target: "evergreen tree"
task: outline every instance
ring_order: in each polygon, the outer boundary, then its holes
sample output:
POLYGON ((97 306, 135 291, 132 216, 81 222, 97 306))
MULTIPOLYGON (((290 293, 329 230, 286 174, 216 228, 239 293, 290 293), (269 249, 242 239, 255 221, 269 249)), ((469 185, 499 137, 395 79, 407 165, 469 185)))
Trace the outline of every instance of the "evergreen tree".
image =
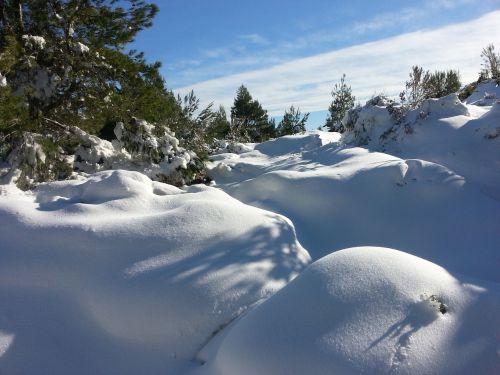
POLYGON ((244 85, 241 85, 237 91, 234 103, 231 109, 231 124, 233 136, 234 136, 242 140, 246 138, 253 142, 261 142, 275 136, 275 126, 273 121, 270 121, 266 110, 264 110, 259 102, 253 99, 248 90, 244 85))
POLYGON ((346 77, 344 73, 341 78, 340 83, 336 83, 331 93, 333 100, 329 107, 329 115, 324 126, 330 131, 343 132, 345 130, 341 122, 347 111, 353 108, 355 101, 355 97, 352 93, 351 87, 345 83, 345 79, 346 77))
POLYGON ((285 111, 283 118, 280 122, 277 128, 277 135, 280 136, 289 135, 298 133, 306 131, 305 125, 309 117, 309 113, 302 115, 299 108, 295 109, 296 108, 292 105, 289 110, 285 111))
POLYGON ((489 44, 487 47, 483 48, 481 55, 482 59, 483 59, 482 68, 480 75, 480 80, 490 79, 494 79, 498 82, 500 82, 500 53, 496 53, 495 49, 493 44, 489 44))
POLYGON ((124 53, 124 48, 140 30, 149 27, 158 8, 141 0, 118 1, 114 0, 53 0, 49 1, 35 0, 4 0, 0 23, 0 60, 9 59, 14 62, 1 72, 6 78, 12 90, 20 95, 27 106, 32 127, 37 130, 50 125, 46 118, 76 125, 95 133, 109 120, 130 119, 131 113, 155 122, 162 113, 175 111, 175 100, 165 89, 163 81, 158 73, 159 63, 147 64, 142 54, 134 51, 124 53))
POLYGON ((168 90, 159 72, 160 63, 147 63, 143 54, 126 48, 138 32, 150 26, 158 8, 141 0, 0 0, 0 137, 0 159, 10 160, 12 169, 22 170, 17 186, 30 187, 33 183, 69 177, 73 171, 93 171, 112 165, 121 157, 128 163, 140 163, 148 171, 148 163, 157 163, 156 168, 178 172, 177 183, 197 180, 203 173, 203 167, 196 155, 179 146, 197 146, 205 140, 205 129, 215 116, 209 108, 194 116, 198 103, 193 94, 185 103, 180 101, 168 90), (120 143, 128 153, 124 154, 93 134, 109 140, 120 143), (183 135, 180 145, 171 129, 183 135), (94 159, 104 147, 108 152, 94 159))
POLYGON ((428 80, 429 73, 424 71, 422 67, 417 66, 413 66, 409 75, 409 80, 405 82, 405 87, 406 91, 403 91, 400 95, 401 101, 408 104, 410 108, 414 108, 418 106, 425 99, 424 86, 424 82, 428 80))
POLYGON ((442 71, 436 71, 433 73, 418 66, 413 66, 409 75, 410 80, 406 81, 405 88, 406 90, 401 93, 400 96, 402 102, 412 108, 418 107, 424 100, 432 98, 439 98, 459 91, 461 86, 459 71, 454 70, 442 71))
POLYGON ((209 136, 212 139, 226 139, 230 131, 230 122, 228 121, 226 111, 224 107, 220 106, 208 128, 209 136))

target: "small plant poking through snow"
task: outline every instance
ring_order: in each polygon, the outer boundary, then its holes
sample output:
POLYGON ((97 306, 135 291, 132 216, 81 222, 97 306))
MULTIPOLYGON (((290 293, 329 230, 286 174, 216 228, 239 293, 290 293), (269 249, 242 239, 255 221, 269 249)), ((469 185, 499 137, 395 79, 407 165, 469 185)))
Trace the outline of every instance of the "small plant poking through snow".
POLYGON ((446 314, 448 310, 448 305, 444 304, 440 297, 439 297, 435 295, 428 296, 424 292, 421 296, 422 301, 427 301, 431 307, 435 310, 440 312, 442 314, 446 314))

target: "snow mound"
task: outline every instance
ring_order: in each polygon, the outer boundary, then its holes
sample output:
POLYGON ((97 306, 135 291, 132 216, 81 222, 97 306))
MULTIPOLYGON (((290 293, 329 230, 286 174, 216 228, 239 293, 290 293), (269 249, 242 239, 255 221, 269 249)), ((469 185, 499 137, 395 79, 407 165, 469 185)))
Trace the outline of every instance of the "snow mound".
POLYGON ((475 105, 468 105, 461 102, 455 93, 438 99, 429 99, 423 102, 421 106, 405 114, 396 104, 383 97, 375 97, 364 106, 350 110, 342 121, 347 131, 343 134, 342 141, 346 146, 361 146, 373 151, 378 151, 410 159, 421 159, 444 165, 478 186, 488 195, 500 200, 500 162, 500 148, 497 143, 500 132, 498 113, 498 103, 494 102, 490 107, 481 108, 475 105))
POLYGON ((467 106, 460 101, 457 94, 453 93, 444 97, 436 99, 429 99, 424 101, 421 106, 413 111, 413 117, 422 117, 422 113, 426 116, 430 115, 441 118, 457 116, 469 116, 470 114, 467 106))
POLYGON ((479 284, 475 281, 451 274, 437 265, 400 251, 383 248, 352 248, 334 253, 312 264, 300 276, 274 296, 250 312, 234 325, 222 341, 214 360, 209 362, 207 373, 222 375, 237 374, 242 375, 361 374, 473 374, 497 374, 500 367, 498 352, 498 317, 500 313, 500 290, 497 285, 479 284))
POLYGON ((257 302, 270 296, 297 275, 309 261, 309 255, 297 242, 294 229, 289 220, 279 215, 243 204, 217 189, 200 185, 182 189, 152 181, 138 172, 118 171, 101 172, 79 180, 43 184, 31 193, 23 193, 13 187, 2 187, 0 201, 0 373, 103 374, 115 373, 132 374, 143 373, 146 363, 148 373, 179 372, 181 367, 191 363, 197 352, 215 333, 257 302))
POLYGON ((452 94, 438 99, 430 99, 426 100, 417 108, 405 114, 402 108, 392 101, 382 96, 378 96, 368 101, 365 106, 352 109, 348 112, 342 121, 343 126, 347 129, 342 139, 344 143, 372 147, 384 147, 387 143, 396 141, 399 142, 408 137, 415 131, 415 127, 420 125, 424 122, 429 124, 432 120, 460 116, 470 116, 467 106, 461 102, 456 94, 452 94))
POLYGON ((465 101, 466 104, 481 106, 488 106, 500 100, 500 86, 494 80, 490 80, 481 83, 476 87, 474 91, 465 101))
MULTIPOLYGON (((226 191, 241 201, 283 214, 294 222, 300 240, 315 260, 334 250, 361 245, 376 244, 380 246, 397 248, 432 261, 457 272, 485 279, 500 281, 497 266, 500 262, 500 255, 497 250, 500 237, 497 225, 500 214, 500 203, 484 195, 468 184, 464 178, 441 165, 417 159, 401 159, 382 153, 371 153, 361 148, 336 149, 333 153, 327 146, 315 151, 317 157, 306 163, 315 167, 297 169, 279 164, 279 168, 225 187, 226 191), (323 165, 317 163, 324 159, 333 164, 323 165), (321 157, 323 151, 327 152, 327 156, 321 157)), ((303 163, 308 160, 300 159, 297 163, 303 163)), ((306 157, 314 157, 313 152, 306 157)))
POLYGON ((97 204, 121 199, 134 198, 153 194, 160 195, 179 194, 185 192, 171 185, 164 184, 151 180, 142 173, 120 170, 114 171, 110 170, 96 173, 88 177, 84 182, 78 181, 58 182, 40 185, 36 190, 36 202, 43 205, 62 200, 68 203, 74 203, 97 204))
MULTIPOLYGON (((479 128, 481 126, 485 138, 490 139, 495 139, 500 140, 499 135, 500 137, 500 101, 496 101, 493 105, 490 111, 485 114, 478 122, 480 122, 479 128)), ((499 164, 500 160, 496 160, 499 164)))
POLYGON ((297 153, 310 150, 315 149, 327 143, 336 142, 340 139, 340 134, 336 133, 331 134, 334 136, 327 137, 321 133, 326 133, 324 132, 307 132, 309 133, 285 136, 269 141, 257 145, 255 149, 266 155, 274 156, 297 153))

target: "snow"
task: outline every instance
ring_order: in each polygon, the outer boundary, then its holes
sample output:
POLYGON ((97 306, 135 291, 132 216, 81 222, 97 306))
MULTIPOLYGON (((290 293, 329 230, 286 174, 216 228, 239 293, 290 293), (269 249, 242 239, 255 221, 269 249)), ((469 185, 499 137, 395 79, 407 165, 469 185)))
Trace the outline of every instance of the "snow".
POLYGON ((309 267, 288 286, 249 313, 230 329, 217 350, 215 360, 209 364, 206 374, 272 375, 329 374, 471 374, 497 374, 500 363, 497 352, 498 346, 498 314, 500 310, 500 290, 498 286, 479 282, 448 271, 423 259, 393 249, 360 247, 342 250, 321 259, 309 267), (434 298, 446 303, 446 312, 442 314, 434 298))
POLYGON ((163 135, 157 137, 153 134, 155 126, 137 118, 133 129, 126 129, 123 123, 118 122, 114 130, 116 139, 111 142, 86 133, 81 133, 80 138, 83 142, 75 152, 74 168, 80 172, 89 173, 112 169, 123 169, 141 172, 152 179, 160 180, 166 177, 171 177, 175 175, 180 175, 179 169, 186 169, 191 162, 197 155, 178 146, 179 142, 174 133, 167 128, 162 129, 163 135))
POLYGON ((46 44, 46 40, 43 37, 34 35, 22 35, 22 39, 27 46, 31 48, 42 50, 44 49, 46 44))
POLYGON ((478 85, 472 94, 465 101, 466 104, 472 104, 480 106, 484 106, 491 105, 496 101, 500 99, 500 87, 494 80, 490 80, 482 83, 478 85))
POLYGON ((81 180, 44 184, 31 193, 23 193, 10 186, 3 187, 0 202, 0 342, 4 353, 0 358, 0 373, 102 374, 113 373, 145 373, 158 373, 190 364, 196 353, 213 334, 258 301, 269 296, 282 287, 302 270, 310 258, 297 241, 292 224, 282 216, 242 204, 216 188, 197 186, 182 189, 152 181, 141 173, 126 171, 104 171, 81 180))
POLYGON ((6 77, 2 75, 1 71, 0 74, 0 87, 6 87, 8 86, 6 77))
MULTIPOLYGON (((315 260, 336 250, 361 245, 374 245, 395 248, 424 258, 456 272, 488 280, 500 281, 498 267, 500 263, 498 222, 500 217, 500 201, 481 190, 483 186, 491 187, 490 193, 500 186, 500 159, 499 139, 486 139, 481 131, 455 129, 459 134, 453 137, 452 128, 446 127, 444 132, 431 133, 433 126, 446 126, 426 122, 422 127, 430 127, 428 142, 416 133, 397 143, 410 158, 403 158, 358 147, 348 147, 337 142, 328 143, 316 149, 294 154, 270 156, 256 150, 236 156, 219 155, 210 173, 220 187, 241 201, 285 215, 295 224, 299 239, 315 260), (446 154, 447 147, 454 147, 463 162, 462 171, 470 174, 459 174, 443 165, 414 157, 438 160, 440 153, 446 154), (483 175, 485 180, 474 182, 483 175)), ((277 150, 284 148, 292 149, 298 143, 308 144, 317 140, 317 133, 308 135, 292 136, 274 142, 277 150), (287 140, 290 146, 283 146, 287 140)), ((482 127, 485 119, 470 119, 476 129, 482 127)), ((271 142, 259 146, 264 150, 271 142)))
POLYGON ((90 51, 89 47, 84 44, 80 42, 76 42, 74 46, 75 53, 76 52, 80 54, 84 54, 89 52, 90 51))
MULTIPOLYGON (((478 86, 477 95, 461 103, 455 95, 426 101, 421 107, 401 117, 396 105, 378 96, 344 118, 349 129, 345 134, 311 131, 258 144, 219 142, 217 154, 211 155, 208 168, 215 185, 178 188, 149 179, 165 165, 144 169, 138 153, 161 150, 176 168, 188 164, 192 154, 179 148, 175 135, 166 129, 161 137, 153 136, 153 125, 138 120, 130 126, 117 125, 113 144, 84 134, 85 146, 76 153, 83 172, 74 180, 42 184, 30 192, 22 192, 11 184, 0 187, 0 373, 103 374, 163 373, 184 375, 281 374, 499 374, 500 260, 500 106, 489 82, 478 86)), ((28 156, 35 160, 44 157, 33 143, 28 156)))

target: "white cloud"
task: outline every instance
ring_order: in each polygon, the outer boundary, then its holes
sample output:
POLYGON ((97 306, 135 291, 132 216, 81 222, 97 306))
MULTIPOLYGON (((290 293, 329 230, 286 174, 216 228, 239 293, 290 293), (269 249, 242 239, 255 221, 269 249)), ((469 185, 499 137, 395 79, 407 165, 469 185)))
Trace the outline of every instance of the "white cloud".
POLYGON ((459 69, 464 83, 475 80, 480 67, 480 54, 483 47, 492 42, 500 33, 500 11, 495 11, 473 21, 456 24, 433 30, 418 31, 382 40, 294 60, 268 68, 240 73, 198 83, 174 90, 180 93, 185 93, 193 89, 204 104, 213 101, 229 108, 232 104, 235 92, 239 85, 246 84, 253 96, 259 100, 271 115, 279 115, 293 103, 304 111, 315 111, 326 110, 330 101, 330 92, 334 83, 345 73, 348 81, 358 99, 365 100, 375 93, 382 91, 390 95, 396 95, 402 88, 412 65, 420 65, 427 69, 459 69))
POLYGON ((266 45, 270 44, 269 40, 262 36, 256 33, 254 33, 250 34, 240 35, 239 38, 245 40, 249 41, 257 45, 266 45))
POLYGON ((392 12, 384 13, 374 17, 371 19, 361 23, 362 22, 355 23, 349 31, 358 34, 363 34, 392 27, 410 22, 422 17, 424 12, 422 9, 412 8, 406 8, 396 12, 392 12))

